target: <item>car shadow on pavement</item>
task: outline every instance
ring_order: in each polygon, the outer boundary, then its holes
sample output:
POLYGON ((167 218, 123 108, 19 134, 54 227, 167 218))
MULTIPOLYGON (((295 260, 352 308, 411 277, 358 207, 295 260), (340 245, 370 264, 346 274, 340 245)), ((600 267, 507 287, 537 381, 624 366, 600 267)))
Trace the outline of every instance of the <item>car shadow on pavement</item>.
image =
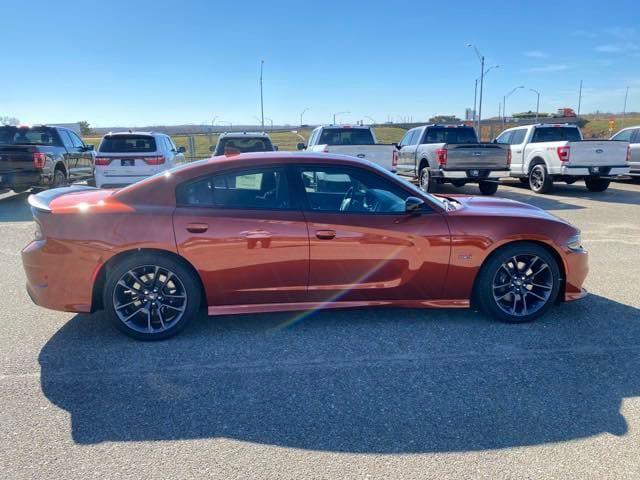
POLYGON ((263 314, 198 319, 176 338, 158 343, 138 343, 116 332, 102 315, 78 315, 57 332, 43 348, 39 357, 42 390, 50 401, 70 414, 72 440, 82 445, 106 441, 140 441, 218 438, 313 450, 365 453, 400 453, 484 450, 571 440, 604 433, 624 435, 628 428, 620 411, 622 398, 640 395, 640 310, 593 294, 580 302, 563 304, 535 323, 520 325, 499 324, 470 311, 381 309, 328 311, 309 314, 263 314))
POLYGON ((23 192, 16 194, 8 194, 0 196, 0 222, 13 222, 30 221, 33 219, 27 199, 31 192, 23 192))

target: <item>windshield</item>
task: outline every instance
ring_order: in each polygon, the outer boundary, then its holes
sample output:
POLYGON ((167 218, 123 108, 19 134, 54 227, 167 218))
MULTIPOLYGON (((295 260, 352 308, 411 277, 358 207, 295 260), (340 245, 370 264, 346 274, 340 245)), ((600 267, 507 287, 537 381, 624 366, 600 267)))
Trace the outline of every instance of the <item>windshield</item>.
POLYGON ((147 153, 156 151, 156 142, 154 136, 144 135, 114 135, 112 136, 105 136, 102 141, 99 148, 99 152, 106 153, 147 153))
POLYGON ((575 127, 555 127, 552 126, 548 127, 538 127, 535 131, 531 143, 536 143, 560 141, 569 141, 573 142, 577 141, 581 141, 581 138, 579 129, 575 127))
POLYGON ((364 128, 324 128, 317 144, 324 145, 371 145, 375 144, 371 130, 364 128))
POLYGON ((49 127, 26 127, 2 126, 0 129, 0 145, 47 145, 56 146, 60 145, 58 136, 54 129, 49 127))
POLYGON ((214 155, 223 155, 228 151, 233 151, 243 153, 258 152, 273 151, 274 149, 272 144, 269 138, 260 136, 262 137, 229 137, 221 138, 219 141, 214 155))

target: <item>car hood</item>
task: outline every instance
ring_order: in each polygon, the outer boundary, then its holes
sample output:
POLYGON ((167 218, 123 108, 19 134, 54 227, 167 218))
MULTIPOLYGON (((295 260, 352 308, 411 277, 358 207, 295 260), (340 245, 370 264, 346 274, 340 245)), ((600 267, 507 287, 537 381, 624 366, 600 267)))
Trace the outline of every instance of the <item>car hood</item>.
POLYGON ((557 221, 568 224, 566 221, 538 207, 525 203, 503 198, 475 196, 446 196, 445 198, 459 203, 454 214, 459 215, 482 216, 508 216, 547 219, 557 221))

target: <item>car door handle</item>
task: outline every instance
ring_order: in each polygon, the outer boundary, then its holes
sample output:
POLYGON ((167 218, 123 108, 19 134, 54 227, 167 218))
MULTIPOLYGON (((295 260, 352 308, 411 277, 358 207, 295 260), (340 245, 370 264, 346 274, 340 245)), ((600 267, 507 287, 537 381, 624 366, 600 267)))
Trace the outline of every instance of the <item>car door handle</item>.
POLYGON ((515 153, 522 153, 522 150, 516 150, 515 153))
POLYGON ((326 240, 330 240, 335 238, 336 234, 337 233, 333 230, 319 230, 315 232, 317 239, 326 240))
POLYGON ((186 225, 186 230, 192 233, 203 233, 207 231, 208 229, 208 224, 202 223, 191 223, 186 225))

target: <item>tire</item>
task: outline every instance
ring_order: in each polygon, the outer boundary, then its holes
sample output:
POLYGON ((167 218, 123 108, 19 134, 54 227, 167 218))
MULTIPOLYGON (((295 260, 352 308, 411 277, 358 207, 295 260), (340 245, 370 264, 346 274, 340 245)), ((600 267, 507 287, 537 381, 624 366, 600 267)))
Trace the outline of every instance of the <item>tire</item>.
POLYGON ((554 256, 542 246, 528 242, 518 242, 501 248, 492 254, 484 263, 476 280, 474 291, 474 301, 484 313, 500 321, 510 323, 526 323, 543 315, 555 302, 561 286, 559 266, 554 256), (516 270, 515 266, 514 257, 518 261, 516 270))
POLYGON ((165 254, 145 252, 126 256, 108 271, 103 294, 103 304, 108 317, 115 327, 127 335, 139 340, 150 341, 166 339, 179 333, 198 313, 201 300, 201 288, 198 280, 189 268, 179 261, 165 254))
POLYGON ((585 178, 585 183, 586 187, 589 191, 596 192, 603 192, 608 188, 610 184, 610 180, 606 179, 596 178, 585 178))
POLYGON ((545 164, 535 164, 531 169, 529 176, 529 185, 530 189, 536 193, 542 194, 550 192, 553 188, 553 180, 548 173, 545 164))
POLYGON ((455 187, 460 188, 465 186, 466 185, 466 181, 465 180, 453 179, 455 180, 451 180, 451 184, 455 187))
POLYGON ((61 169, 57 168, 54 171, 53 180, 52 178, 51 188, 58 188, 63 187, 67 185, 67 179, 64 173, 61 169))
POLYGON ((497 191, 499 187, 499 183, 497 182, 481 181, 478 186, 480 191, 482 195, 494 195, 497 191))
POLYGON ((419 175, 419 187, 425 192, 431 192, 435 191, 436 187, 436 182, 430 173, 429 167, 425 166, 420 170, 419 175))

